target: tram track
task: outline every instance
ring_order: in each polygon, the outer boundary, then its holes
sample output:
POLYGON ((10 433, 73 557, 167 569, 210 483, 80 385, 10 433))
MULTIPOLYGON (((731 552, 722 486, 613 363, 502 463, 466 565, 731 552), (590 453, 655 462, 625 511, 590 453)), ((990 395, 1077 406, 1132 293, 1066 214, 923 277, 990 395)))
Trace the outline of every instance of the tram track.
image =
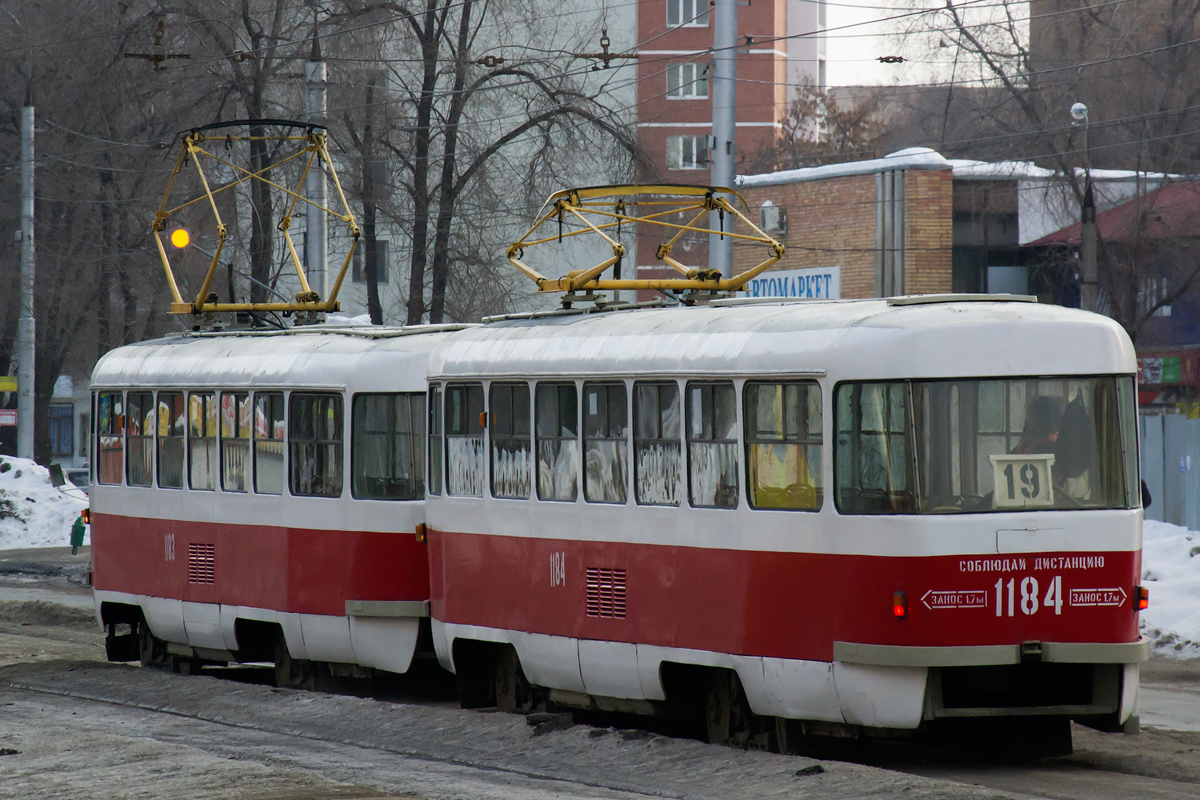
MULTIPOLYGON (((0 672, 0 701, 66 709, 76 705, 88 709, 87 720, 137 718, 137 726, 156 739, 173 739, 183 734, 211 755, 263 762, 273 767, 314 770, 337 779, 367 780, 380 790, 395 791, 396 766, 408 761, 416 772, 461 773, 482 784, 518 785, 559 796, 648 796, 674 798, 732 798, 808 794, 808 784, 819 784, 821 797, 848 797, 876 794, 936 798, 994 798, 995 792, 849 763, 829 762, 720 748, 637 730, 616 730, 578 725, 542 732, 521 716, 469 711, 408 703, 389 703, 344 696, 289 690, 105 664, 55 662, 9 667, 0 672), (371 778, 360 769, 337 765, 352 750, 356 759, 378 764, 381 777, 371 778), (289 749, 305 753, 304 758, 288 753, 289 749)), ((400 782, 400 790, 425 796, 485 796, 455 791, 439 795, 428 786, 400 782)))
MULTIPOLYGON (((1193 798, 1200 783, 1200 732, 1149 730, 1131 738, 1075 728, 1076 754, 1068 758, 1021 763, 897 742, 834 743, 817 760, 713 747, 675 736, 653 720, 601 714, 522 716, 458 710, 445 682, 404 678, 389 682, 344 681, 338 688, 372 698, 273 688, 267 667, 208 668, 193 676, 102 662, 101 635, 77 613, 56 618, 51 605, 3 605, 7 622, 0 625, 0 746, 27 752, 27 742, 46 730, 67 736, 86 719, 82 739, 111 742, 112 729, 142 731, 133 741, 122 735, 109 746, 124 754, 141 752, 149 741, 162 745, 173 760, 177 741, 223 764, 245 765, 297 776, 293 795, 234 793, 229 797, 360 797, 400 791, 423 797, 654 797, 705 798, 808 794, 818 788, 820 797, 911 796, 939 798, 1036 797, 1093 800, 1110 797, 1193 798), (305 794, 315 777, 319 792, 305 794), (34 721, 24 726, 15 720, 31 715, 34 721), (347 768, 348 761, 369 766, 347 768)), ((67 796, 40 792, 5 794, 15 762, 0 757, 0 796, 43 798, 67 796)), ((219 790, 204 794, 204 778, 173 767, 182 777, 181 792, 194 796, 223 797, 219 790)), ((1181 686, 1193 677, 1187 664, 1159 664, 1159 678, 1181 686)), ((79 766, 88 781, 112 753, 103 751, 79 766)))
MULTIPOLYGON (((0 669, 0 702, 57 709, 60 717, 84 715, 93 726, 104 720, 136 727, 156 742, 186 741, 209 757, 261 764, 263 768, 319 777, 336 785, 319 797, 362 796, 357 790, 399 792, 426 797, 519 797, 535 796, 708 798, 807 795, 826 797, 899 796, 941 798, 1098 798, 1131 796, 1167 800, 1195 797, 1200 780, 1200 733, 1148 731, 1135 738, 1076 731, 1077 754, 1069 758, 1023 763, 944 753, 917 746, 872 744, 842 747, 820 760, 720 748, 652 732, 646 727, 622 729, 573 724, 567 715, 534 717, 458 710, 436 698, 381 701, 350 696, 280 689, 203 674, 185 677, 161 671, 91 662, 52 661, 0 669), (448 793, 437 788, 441 781, 456 788, 448 793)), ((12 734, 0 732, 0 747, 12 734)), ((0 778, 9 763, 0 759, 0 778)))

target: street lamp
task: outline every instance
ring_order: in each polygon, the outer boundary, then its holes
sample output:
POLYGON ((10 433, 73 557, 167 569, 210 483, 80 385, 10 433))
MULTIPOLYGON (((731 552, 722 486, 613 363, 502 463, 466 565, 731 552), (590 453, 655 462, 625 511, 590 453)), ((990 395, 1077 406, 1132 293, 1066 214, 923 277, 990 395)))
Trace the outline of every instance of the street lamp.
POLYGON ((1089 115, 1087 106, 1079 101, 1070 107, 1070 114, 1075 121, 1073 125, 1082 123, 1084 140, 1085 186, 1081 201, 1081 240, 1080 249, 1081 271, 1081 305, 1084 310, 1098 311, 1097 239, 1095 203, 1090 168, 1090 151, 1088 143, 1089 115))

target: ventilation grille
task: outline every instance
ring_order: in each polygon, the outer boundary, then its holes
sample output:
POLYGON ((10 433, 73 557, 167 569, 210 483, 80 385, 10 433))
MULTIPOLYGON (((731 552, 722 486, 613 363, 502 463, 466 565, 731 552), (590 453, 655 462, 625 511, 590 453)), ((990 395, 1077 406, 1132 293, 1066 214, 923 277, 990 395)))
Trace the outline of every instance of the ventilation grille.
POLYGON ((626 615, 626 569, 588 568, 586 576, 586 616, 593 617, 624 619, 626 615))
POLYGON ((215 544, 189 543, 188 548, 188 583, 193 584, 215 584, 215 544))

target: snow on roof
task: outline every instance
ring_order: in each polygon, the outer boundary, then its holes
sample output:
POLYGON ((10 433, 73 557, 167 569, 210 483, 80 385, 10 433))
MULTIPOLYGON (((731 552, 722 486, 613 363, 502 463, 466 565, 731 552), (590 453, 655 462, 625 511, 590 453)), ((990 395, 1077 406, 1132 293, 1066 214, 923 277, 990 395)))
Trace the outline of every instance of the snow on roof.
MULTIPOLYGON (((935 150, 925 147, 911 147, 889 154, 881 158, 753 175, 741 175, 736 178, 736 187, 741 188, 787 184, 866 174, 899 169, 952 169, 955 180, 1019 180, 1052 179, 1059 174, 1056 170, 1040 167, 1032 162, 1022 161, 1004 161, 992 162, 964 159, 947 159, 935 150)), ((1110 182, 1144 180, 1163 180, 1164 174, 1130 170, 1092 169, 1091 174, 1095 182, 1110 182)))
POLYGON ((1003 180, 1041 178, 1049 178, 1055 175, 1055 171, 1037 166, 1031 162, 1013 161, 990 162, 964 159, 954 159, 949 161, 956 179, 975 180, 1003 180))
POLYGON ((877 159, 789 170, 766 174, 737 176, 735 182, 736 188, 743 188, 793 183, 902 169, 948 169, 952 164, 939 153, 928 147, 915 147, 904 149, 877 159))

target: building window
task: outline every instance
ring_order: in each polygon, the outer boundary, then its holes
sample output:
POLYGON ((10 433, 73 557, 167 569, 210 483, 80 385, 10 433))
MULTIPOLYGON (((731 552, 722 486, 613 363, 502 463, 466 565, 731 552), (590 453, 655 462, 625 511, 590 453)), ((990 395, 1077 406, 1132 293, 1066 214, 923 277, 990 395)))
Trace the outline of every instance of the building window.
POLYGON ((342 397, 334 394, 307 394, 293 393, 290 398, 289 429, 290 461, 290 486, 292 495, 326 497, 338 497, 342 494, 343 445, 342 397))
POLYGON ((674 27, 689 26, 704 27, 708 25, 709 15, 709 0, 667 0, 667 27, 674 27))
POLYGON ((233 492, 247 492, 247 487, 251 418, 251 407, 249 393, 223 393, 221 397, 221 472, 222 490, 233 492))
POLYGON ((746 453, 748 469, 748 499, 752 507, 764 509, 820 509, 823 497, 822 464, 822 414, 820 387, 814 382, 747 383, 744 396, 746 453))
MULTIPOLYGON (((390 241, 377 239, 375 243, 376 253, 377 284, 388 284, 390 241)), ((352 260, 352 283, 366 283, 365 260, 366 243, 364 238, 360 247, 355 249, 354 256, 352 260)))
POLYGON ((423 462, 422 451, 424 436, 425 394, 361 394, 354 397, 352 428, 353 434, 353 450, 352 493, 357 499, 415 500, 424 498, 423 462))
POLYGON ((737 508, 738 502, 737 431, 736 394, 732 383, 693 383, 688 385, 688 413, 689 499, 693 507, 737 508))
POLYGON ((160 488, 170 488, 181 489, 183 485, 184 455, 184 438, 186 430, 186 413, 183 392, 159 392, 157 400, 158 448, 158 484, 160 488))
POLYGON ((499 498, 526 499, 530 496, 531 480, 530 404, 529 386, 524 383, 514 384, 493 384, 490 389, 489 417, 491 434, 492 484, 492 495, 499 498))
POLYGON ((667 154, 667 168, 673 170, 705 169, 708 165, 707 150, 708 135, 685 135, 683 136, 666 136, 667 154))
POLYGON ((483 493, 485 469, 483 444, 484 440, 484 398, 482 386, 477 384, 467 385, 450 385, 446 387, 445 429, 447 468, 447 495, 480 497, 483 493))
POLYGON ((120 485, 122 481, 124 454, 124 406, 122 392, 103 392, 98 394, 96 415, 98 444, 96 450, 97 469, 96 469, 98 483, 110 485, 120 485))
POLYGON ((148 392, 130 392, 127 397, 127 484, 131 486, 153 486, 154 412, 153 395, 148 392))
POLYGON ((536 415, 538 471, 538 496, 540 500, 574 501, 577 495, 578 407, 577 389, 574 383, 541 383, 536 388, 536 415))
POLYGON ((49 419, 48 424, 52 457, 69 457, 74 455, 74 406, 69 404, 52 404, 49 408, 49 419))
POLYGON ((191 489, 204 490, 214 490, 216 485, 217 455, 217 429, 218 417, 216 396, 212 393, 192 393, 189 397, 188 449, 189 469, 189 484, 191 489))
POLYGON ((626 386, 622 384, 604 384, 586 383, 584 387, 584 465, 585 497, 588 502, 625 504, 627 498, 628 456, 628 423, 626 386))
POLYGON ((639 383, 634 386, 634 446, 636 499, 639 504, 678 506, 680 502, 680 402, 678 386, 674 383, 639 383))
POLYGON ((684 99, 707 98, 709 94, 707 65, 694 63, 669 64, 666 71, 667 83, 667 97, 673 99, 684 99))
POLYGON ((255 408, 254 437, 255 441, 254 474, 255 491, 260 494, 277 495, 282 494, 284 479, 284 444, 286 432, 284 416, 284 401, 282 393, 255 393, 255 408))

